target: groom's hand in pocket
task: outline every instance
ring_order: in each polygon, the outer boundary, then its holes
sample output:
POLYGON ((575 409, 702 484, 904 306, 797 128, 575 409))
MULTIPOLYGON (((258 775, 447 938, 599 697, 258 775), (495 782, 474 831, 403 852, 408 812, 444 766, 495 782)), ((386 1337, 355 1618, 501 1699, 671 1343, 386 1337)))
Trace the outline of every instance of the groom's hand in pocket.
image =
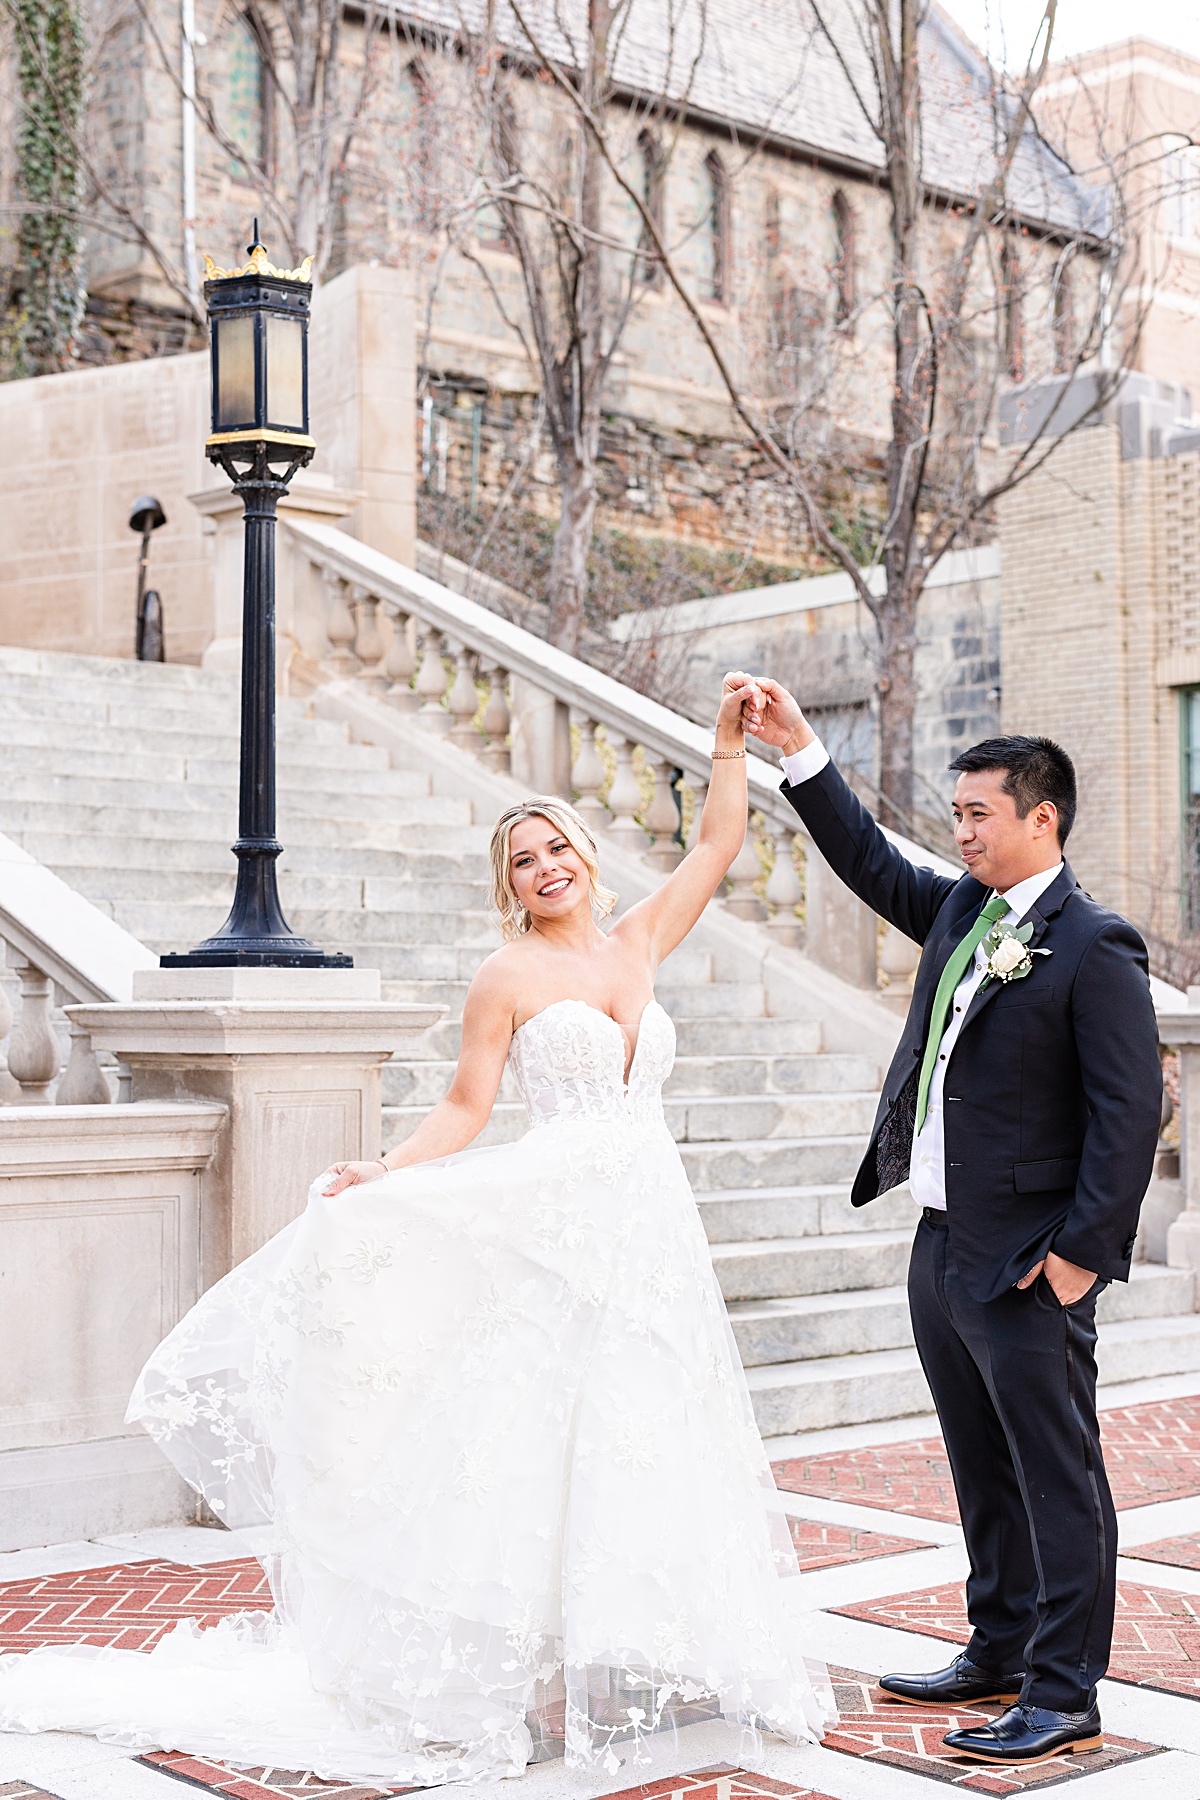
POLYGON ((1065 1307, 1073 1304, 1084 1297, 1096 1280, 1095 1272, 1083 1268, 1049 1250, 1045 1259, 1034 1266, 1016 1285, 1022 1290, 1031 1286, 1040 1274, 1044 1273, 1060 1304, 1065 1307))

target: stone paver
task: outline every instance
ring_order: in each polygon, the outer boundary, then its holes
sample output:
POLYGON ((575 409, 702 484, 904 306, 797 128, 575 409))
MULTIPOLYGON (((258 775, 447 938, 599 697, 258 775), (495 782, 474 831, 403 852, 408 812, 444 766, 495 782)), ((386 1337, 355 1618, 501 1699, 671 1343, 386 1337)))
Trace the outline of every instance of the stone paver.
MULTIPOLYGON (((1200 1597, 1119 1581, 1109 1678, 1120 1682, 1200 1698, 1200 1597)), ((956 1583, 831 1609, 846 1616, 956 1643, 966 1643, 970 1636, 962 1585, 956 1583)))
POLYGON ((272 1603, 266 1578, 258 1561, 239 1559, 199 1569, 161 1561, 66 1572, 0 1585, 0 1650, 17 1651, 44 1645, 79 1643, 147 1651, 182 1618, 197 1618, 202 1625, 213 1625, 229 1614, 244 1610, 270 1610, 272 1603))
MULTIPOLYGON (((943 1440, 935 1438, 788 1459, 773 1465, 777 1485, 788 1492, 811 1494, 951 1523, 959 1518, 943 1440)), ((1120 1509, 1200 1494, 1200 1396, 1190 1396, 1105 1412, 1101 1416, 1102 1443, 1115 1504, 1120 1509)))
POLYGON ((790 1519, 791 1532, 801 1571, 805 1573, 833 1566, 857 1562, 929 1547, 924 1542, 894 1536, 870 1530, 805 1520, 790 1519))
POLYGON ((54 1796, 50 1795, 43 1789, 19 1780, 14 1782, 0 1784, 0 1800, 54 1800, 54 1796))
POLYGON ((873 1677, 854 1670, 830 1669, 839 1709, 838 1726, 825 1738, 825 1747, 954 1785, 968 1792, 1002 1796, 1083 1777, 1161 1752, 1157 1746, 1107 1735, 1102 1751, 1058 1758, 1024 1769, 997 1769, 947 1753, 942 1742, 946 1731, 997 1716, 1003 1707, 982 1707, 954 1709, 914 1707, 889 1701, 875 1686, 873 1677))
POLYGON ((1200 1570, 1200 1535, 1189 1534, 1138 1546, 1128 1553, 1137 1559, 1161 1563, 1184 1568, 1200 1570))

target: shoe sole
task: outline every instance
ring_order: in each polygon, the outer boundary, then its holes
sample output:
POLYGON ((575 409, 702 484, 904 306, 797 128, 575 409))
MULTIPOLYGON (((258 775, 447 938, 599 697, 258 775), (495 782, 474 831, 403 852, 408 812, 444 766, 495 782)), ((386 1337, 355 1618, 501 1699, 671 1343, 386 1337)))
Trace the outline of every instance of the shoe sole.
POLYGON ((1103 1748, 1103 1735, 1062 1745, 1041 1755, 1026 1757, 996 1755, 954 1746, 950 1751, 950 1755, 987 1764, 1010 1766, 1031 1766, 1067 1755, 1093 1752, 1103 1748))
POLYGON ((973 1696, 969 1699, 952 1700, 940 1698, 936 1699, 902 1695, 880 1685, 878 1690, 891 1700, 916 1706, 954 1708, 979 1704, 1003 1703, 1014 1704, 1021 1698, 1019 1692, 1003 1692, 973 1696))

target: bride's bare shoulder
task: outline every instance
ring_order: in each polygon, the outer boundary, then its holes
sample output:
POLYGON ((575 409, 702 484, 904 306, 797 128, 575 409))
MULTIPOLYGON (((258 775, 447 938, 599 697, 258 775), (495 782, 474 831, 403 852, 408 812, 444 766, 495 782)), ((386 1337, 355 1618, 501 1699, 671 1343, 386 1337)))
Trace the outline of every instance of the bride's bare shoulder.
POLYGON ((491 1013, 506 1011, 515 1018, 523 988, 527 985, 530 972, 531 959, 529 947, 520 941, 504 945, 484 959, 471 982, 466 1002, 475 1010, 491 1013))

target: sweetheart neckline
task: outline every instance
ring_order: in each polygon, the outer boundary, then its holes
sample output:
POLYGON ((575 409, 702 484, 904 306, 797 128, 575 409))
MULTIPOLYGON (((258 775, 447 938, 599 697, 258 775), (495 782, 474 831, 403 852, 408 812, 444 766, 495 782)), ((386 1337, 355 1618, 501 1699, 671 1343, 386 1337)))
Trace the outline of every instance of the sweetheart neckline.
MULTIPOLYGON (((512 1035, 514 1039, 531 1024, 556 1008, 564 1006, 577 1006, 596 1014, 609 1023, 620 1033, 624 1045, 628 1042, 623 1026, 602 1008, 573 997, 567 997, 550 1003, 515 1028, 512 1035)), ((653 995, 644 1005, 636 1021, 637 1036, 626 1071, 622 1060, 624 1090, 628 1092, 642 1042, 644 1021, 649 1008, 656 1006, 665 1011, 653 995)))

